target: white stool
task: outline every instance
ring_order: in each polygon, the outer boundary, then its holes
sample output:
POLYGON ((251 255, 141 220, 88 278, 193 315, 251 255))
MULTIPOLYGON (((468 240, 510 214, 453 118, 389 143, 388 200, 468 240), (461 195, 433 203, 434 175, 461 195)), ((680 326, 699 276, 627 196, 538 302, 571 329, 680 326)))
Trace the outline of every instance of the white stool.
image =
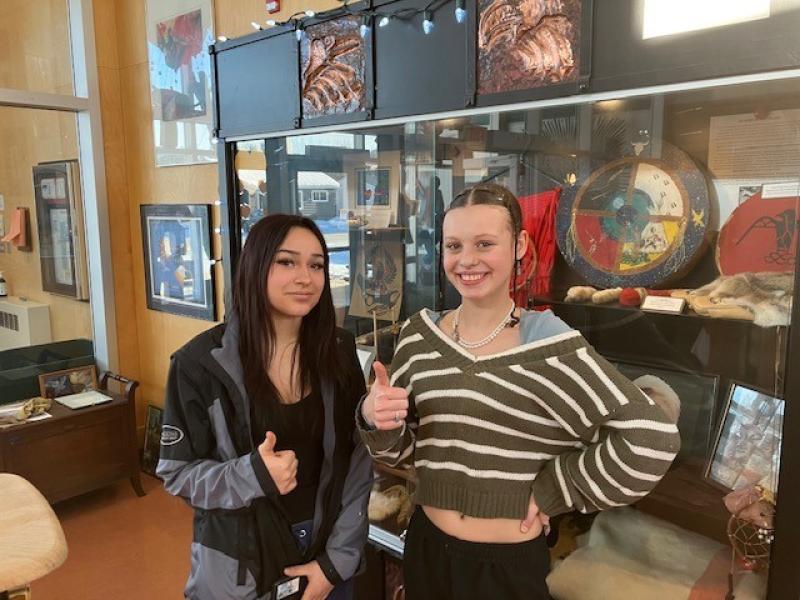
POLYGON ((47 501, 36 488, 20 476, 7 473, 0 473, 0 558, 0 600, 5 596, 12 599, 30 598, 29 584, 59 567, 67 558, 67 547, 62 528, 55 514, 47 501))

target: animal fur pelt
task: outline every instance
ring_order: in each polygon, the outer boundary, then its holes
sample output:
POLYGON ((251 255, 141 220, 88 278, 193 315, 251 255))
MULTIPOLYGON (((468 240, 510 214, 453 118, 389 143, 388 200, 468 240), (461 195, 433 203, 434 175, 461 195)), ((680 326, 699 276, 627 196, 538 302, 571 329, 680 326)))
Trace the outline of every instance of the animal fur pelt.
POLYGON ((740 307, 752 312, 754 324, 764 327, 770 327, 790 324, 794 278, 792 274, 763 272, 761 273, 743 273, 731 276, 722 276, 689 294, 689 303, 696 309, 694 300, 705 298, 714 304, 740 307))
POLYGON ((408 491, 401 485, 395 485, 383 491, 375 490, 371 491, 368 507, 368 516, 370 520, 377 521, 381 521, 398 512, 398 510, 402 516, 404 512, 404 505, 410 502, 408 491))

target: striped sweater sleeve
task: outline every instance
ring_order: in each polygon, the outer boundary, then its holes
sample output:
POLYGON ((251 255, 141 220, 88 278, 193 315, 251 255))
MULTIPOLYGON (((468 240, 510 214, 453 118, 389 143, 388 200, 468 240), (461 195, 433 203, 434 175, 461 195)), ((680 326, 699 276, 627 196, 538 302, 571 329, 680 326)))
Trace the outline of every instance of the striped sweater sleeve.
POLYGON ((545 464, 533 482, 533 496, 541 511, 550 516, 573 510, 586 513, 633 503, 651 491, 667 471, 680 446, 680 439, 677 427, 657 404, 588 345, 575 352, 547 359, 548 366, 558 373, 563 398, 570 400, 571 408, 561 414, 569 415, 569 425, 584 441, 584 448, 565 452, 545 464))
POLYGON ((413 456, 415 445, 415 433, 418 423, 416 412, 411 394, 412 390, 409 381, 409 367, 412 361, 413 355, 408 348, 410 344, 422 337, 418 334, 410 334, 409 321, 406 321, 401 330, 390 369, 390 385, 398 387, 405 387, 409 392, 409 407, 406 419, 400 428, 392 430, 379 430, 369 427, 361 416, 361 405, 359 405, 357 423, 359 432, 370 455, 377 461, 392 467, 408 464, 413 464, 413 456))

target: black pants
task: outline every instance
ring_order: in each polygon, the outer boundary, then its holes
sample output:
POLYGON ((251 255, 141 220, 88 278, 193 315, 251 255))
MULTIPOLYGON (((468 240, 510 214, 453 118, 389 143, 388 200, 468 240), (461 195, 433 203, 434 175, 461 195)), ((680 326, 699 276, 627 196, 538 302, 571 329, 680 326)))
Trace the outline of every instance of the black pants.
POLYGON ((529 542, 502 544, 476 543, 461 540, 448 535, 437 528, 427 517, 421 508, 417 507, 409 525, 406 539, 403 564, 404 582, 407 600, 551 600, 545 579, 550 567, 549 553, 544 534, 529 542))

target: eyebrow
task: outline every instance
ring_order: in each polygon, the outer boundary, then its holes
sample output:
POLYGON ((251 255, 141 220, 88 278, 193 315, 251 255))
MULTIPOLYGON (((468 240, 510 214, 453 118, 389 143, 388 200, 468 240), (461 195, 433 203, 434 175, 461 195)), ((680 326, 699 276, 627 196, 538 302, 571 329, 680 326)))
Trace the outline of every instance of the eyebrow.
MULTIPOLYGON (((488 237, 495 238, 499 237, 495 234, 489 233, 481 233, 474 236, 472 237, 474 238, 483 238, 488 237)), ((456 236, 446 236, 445 239, 461 239, 456 236)))
MULTIPOLYGON (((281 248, 277 250, 277 252, 281 252, 288 253, 295 256, 300 256, 301 254, 300 252, 281 248)), ((316 253, 311 255, 314 257, 323 258, 324 258, 324 255, 316 253)))

